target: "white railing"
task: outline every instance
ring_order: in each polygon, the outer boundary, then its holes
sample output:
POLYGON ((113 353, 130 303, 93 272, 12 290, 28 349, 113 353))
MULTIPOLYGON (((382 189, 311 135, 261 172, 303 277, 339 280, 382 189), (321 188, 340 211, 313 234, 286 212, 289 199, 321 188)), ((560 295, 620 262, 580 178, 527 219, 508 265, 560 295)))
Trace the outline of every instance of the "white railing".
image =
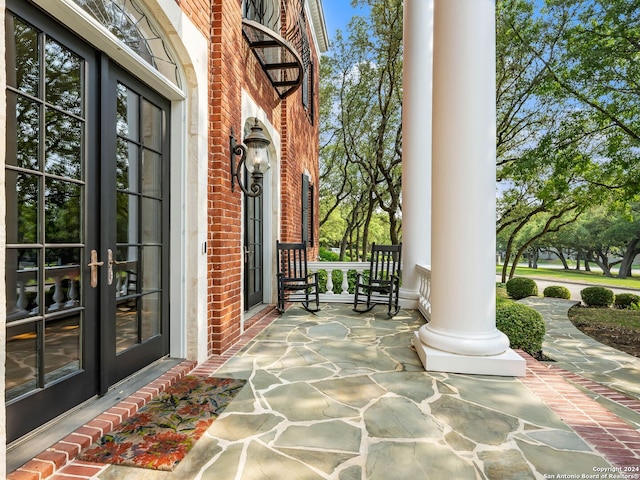
POLYGON ((358 273, 361 273, 369 268, 369 262, 309 262, 308 267, 311 272, 326 271, 327 275, 326 293, 320 293, 320 302, 345 303, 353 303, 354 295, 348 292, 348 277, 347 275, 349 270, 354 270, 358 273), (341 280, 337 286, 333 282, 332 274, 335 270, 341 272, 341 280))
MULTIPOLYGON (((46 306, 46 312, 49 313, 79 306, 79 291, 80 265, 71 266, 60 266, 48 267, 44 270, 46 275, 45 292, 53 283, 53 303, 46 306), (68 289, 63 289, 63 280, 68 280, 68 289)), ((9 320, 26 317, 39 314, 41 300, 37 292, 38 269, 30 269, 16 270, 16 299, 13 308, 8 309, 7 316, 9 320), (35 305, 29 305, 27 292, 36 292, 36 296, 33 301, 35 305)))
MULTIPOLYGON (((327 278, 326 293, 320 293, 320 302, 347 303, 353 303, 354 295, 348 292, 348 282, 347 271, 352 270, 361 273, 369 268, 369 262, 309 262, 308 266, 311 272, 323 271, 327 271, 327 278), (339 285, 335 285, 332 278, 332 274, 335 270, 341 272, 339 285)), ((423 315, 429 321, 431 313, 431 270, 430 266, 426 266, 416 265, 416 270, 419 274, 420 280, 418 302, 418 309, 423 315)))
POLYGON ((416 265, 416 269, 420 277, 419 295, 418 302, 418 308, 428 322, 430 320, 431 312, 431 267, 429 266, 416 265))

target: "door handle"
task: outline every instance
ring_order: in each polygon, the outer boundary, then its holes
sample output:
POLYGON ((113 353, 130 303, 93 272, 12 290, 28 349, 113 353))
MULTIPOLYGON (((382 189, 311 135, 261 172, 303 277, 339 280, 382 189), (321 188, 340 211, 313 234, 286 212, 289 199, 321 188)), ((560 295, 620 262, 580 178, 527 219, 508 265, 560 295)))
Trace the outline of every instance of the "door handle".
POLYGON ((87 266, 91 268, 90 273, 91 273, 90 282, 92 288, 96 288, 98 284, 98 267, 104 265, 104 261, 98 262, 98 255, 97 250, 93 249, 91 252, 91 262, 87 266))
POLYGON ((108 261, 108 285, 112 285, 114 276, 113 269, 113 264, 118 265, 128 263, 125 261, 117 261, 113 259, 113 253, 112 249, 108 249, 107 251, 108 261))

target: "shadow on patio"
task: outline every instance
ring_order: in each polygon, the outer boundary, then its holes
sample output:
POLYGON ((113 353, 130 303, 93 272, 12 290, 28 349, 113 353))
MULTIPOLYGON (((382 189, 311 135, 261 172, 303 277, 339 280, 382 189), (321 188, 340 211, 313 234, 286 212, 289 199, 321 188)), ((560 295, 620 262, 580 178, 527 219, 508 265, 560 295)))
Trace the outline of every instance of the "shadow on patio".
POLYGON ((640 439, 639 433, 616 417, 562 378, 561 374, 527 356, 528 370, 525 378, 473 376, 426 372, 411 345, 412 333, 424 323, 417 311, 403 311, 389 320, 383 308, 361 315, 352 312, 349 305, 323 304, 321 312, 314 316, 295 305, 279 317, 224 364, 213 375, 249 379, 246 386, 172 474, 124 467, 109 467, 94 477, 102 479, 293 479, 400 479, 488 478, 493 479, 536 478, 562 474, 592 475, 613 470, 612 465, 640 466, 639 456, 628 449, 617 460, 615 452, 600 445, 607 435, 601 420, 587 412, 593 411, 633 438, 640 439), (584 430, 579 436, 580 426, 603 430, 589 443, 584 430))

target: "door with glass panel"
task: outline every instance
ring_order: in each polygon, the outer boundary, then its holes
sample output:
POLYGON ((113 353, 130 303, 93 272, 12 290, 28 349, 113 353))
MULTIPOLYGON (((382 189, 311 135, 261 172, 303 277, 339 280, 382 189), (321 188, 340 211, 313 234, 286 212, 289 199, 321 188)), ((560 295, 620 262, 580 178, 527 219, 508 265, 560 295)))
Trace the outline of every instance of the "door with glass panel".
POLYGON ((6 179, 6 373, 7 437, 8 443, 96 395, 106 392, 110 386, 168 352, 167 242, 167 139, 166 130, 168 105, 83 42, 24 2, 9 0, 6 15, 7 126, 5 175, 6 179))
POLYGON ((103 181, 102 210, 106 213, 105 224, 111 227, 101 230, 103 243, 107 246, 105 259, 107 278, 103 288, 109 299, 107 315, 111 322, 103 342, 106 355, 102 362, 109 367, 102 373, 107 375, 111 384, 139 370, 168 352, 168 221, 168 122, 170 103, 115 65, 110 64, 106 90, 112 94, 103 97, 103 109, 109 118, 115 118, 115 123, 109 125, 110 131, 103 134, 114 139, 103 144, 105 158, 115 160, 115 164, 106 162, 102 175, 103 181))
POLYGON ((245 196, 245 209, 244 213, 245 223, 245 232, 244 251, 245 255, 244 270, 245 279, 244 283, 245 307, 245 311, 263 302, 263 272, 264 268, 263 261, 263 233, 264 229, 263 208, 263 200, 262 195, 255 197, 245 196))

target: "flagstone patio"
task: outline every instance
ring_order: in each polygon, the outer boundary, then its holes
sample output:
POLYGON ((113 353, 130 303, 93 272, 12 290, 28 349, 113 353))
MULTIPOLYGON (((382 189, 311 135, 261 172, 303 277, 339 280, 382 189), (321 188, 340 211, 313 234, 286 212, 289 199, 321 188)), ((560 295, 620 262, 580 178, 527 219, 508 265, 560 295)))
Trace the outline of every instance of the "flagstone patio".
MULTIPOLYGON (((195 368, 194 372, 247 379, 248 383, 177 468, 171 473, 117 466, 94 465, 75 462, 51 478, 71 478, 63 475, 68 468, 95 468, 91 477, 103 480, 189 479, 248 480, 333 479, 342 480, 385 479, 512 479, 557 478, 561 475, 578 475, 582 478, 617 478, 604 475, 628 467, 626 478, 640 478, 635 468, 640 467, 640 433, 626 416, 640 413, 640 402, 630 397, 626 406, 612 400, 625 415, 618 416, 594 400, 594 393, 574 381, 583 377, 550 364, 540 363, 520 351, 527 360, 527 376, 522 378, 479 376, 425 372, 411 342, 413 332, 425 322, 416 311, 404 311, 389 320, 383 307, 362 315, 352 312, 349 305, 323 304, 321 312, 313 316, 295 304, 223 363, 217 358, 195 368)), ((605 386, 611 397, 620 393, 605 386)))

